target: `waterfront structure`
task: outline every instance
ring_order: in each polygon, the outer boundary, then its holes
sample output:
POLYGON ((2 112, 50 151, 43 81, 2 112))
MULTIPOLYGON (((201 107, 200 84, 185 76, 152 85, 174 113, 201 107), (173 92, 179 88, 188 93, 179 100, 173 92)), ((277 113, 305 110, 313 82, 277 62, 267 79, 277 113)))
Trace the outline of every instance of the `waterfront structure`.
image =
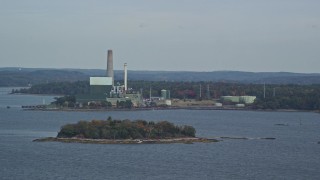
POLYGON ((221 102, 225 102, 238 103, 240 102, 240 97, 238 96, 221 96, 220 98, 221 102))
POLYGON ((131 101, 134 108, 135 107, 139 107, 143 106, 143 100, 142 95, 138 92, 128 88, 127 85, 127 63, 124 63, 124 84, 122 85, 119 84, 112 86, 112 88, 110 92, 108 97, 106 97, 106 101, 110 102, 112 105, 113 106, 117 106, 118 103, 124 101, 124 102, 129 101, 131 101))
POLYGON ((161 91, 161 99, 163 100, 167 99, 167 90, 163 89, 161 91))
POLYGON ((133 90, 128 88, 127 83, 127 63, 124 64, 124 84, 122 85, 118 83, 116 86, 114 82, 113 59, 113 54, 112 50, 108 50, 107 57, 107 63, 106 76, 102 77, 90 77, 90 94, 84 94, 76 95, 76 98, 79 103, 89 102, 93 103, 94 102, 101 102, 105 101, 110 102, 113 106, 117 106, 118 103, 124 101, 131 101, 134 107, 142 106, 143 104, 142 95, 138 92, 133 91, 133 90))
POLYGON ((112 78, 110 77, 90 77, 90 94, 102 94, 108 91, 110 91, 112 84, 112 78))
POLYGON ((161 96, 159 97, 152 97, 151 94, 151 87, 150 89, 150 98, 147 100, 147 104, 151 105, 149 104, 153 103, 156 104, 158 106, 171 106, 172 104, 171 98, 170 95, 170 90, 168 90, 162 89, 161 92, 161 96))
POLYGON ((245 104, 236 104, 235 107, 238 108, 244 108, 245 106, 245 104))
POLYGON ((133 107, 139 107, 143 106, 143 102, 142 95, 140 93, 132 92, 127 92, 125 93, 120 95, 116 97, 108 97, 107 96, 106 101, 111 103, 112 106, 117 106, 118 103, 121 102, 131 101, 133 107))
POLYGON ((214 103, 214 106, 217 107, 222 107, 222 103, 214 103))
POLYGON ((250 104, 254 103, 254 102, 256 98, 256 96, 221 96, 220 98, 221 102, 225 102, 238 103, 250 104))
POLYGON ((240 96, 239 101, 240 99, 240 103, 250 104, 254 103, 254 102, 256 98, 256 96, 240 96))
POLYGON ((107 55, 107 65, 106 76, 102 77, 90 77, 90 94, 93 95, 99 95, 97 94, 104 95, 106 92, 110 92, 111 90, 114 85, 114 81, 113 62, 113 55, 112 50, 108 50, 107 55))

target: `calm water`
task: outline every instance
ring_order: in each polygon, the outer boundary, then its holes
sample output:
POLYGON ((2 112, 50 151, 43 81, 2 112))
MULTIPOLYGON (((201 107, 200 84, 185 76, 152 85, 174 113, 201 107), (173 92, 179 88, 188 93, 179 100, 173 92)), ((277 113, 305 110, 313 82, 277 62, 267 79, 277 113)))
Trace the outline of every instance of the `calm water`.
POLYGON ((47 96, 15 95, 7 95, 2 87, 0 94, 0 179, 291 179, 320 179, 320 144, 317 144, 320 139, 320 115, 315 113, 293 112, 261 112, 239 111, 209 111, 193 110, 119 112, 60 112, 26 111, 21 110, 20 105, 40 104, 51 101, 53 97, 47 96), (51 136, 55 136, 63 124, 76 122, 80 120, 105 119, 109 116, 121 119, 167 120, 180 125, 186 124, 194 126, 197 130, 197 136, 211 137, 222 136, 231 136, 257 138, 262 137, 273 137, 277 140, 261 140, 257 139, 245 140, 227 140, 217 143, 203 144, 199 143, 193 144, 143 145, 106 145, 57 143, 53 142, 39 143, 31 141, 36 138, 51 136), (288 126, 278 126, 274 124, 288 124, 288 126), (13 108, 7 109, 7 104, 13 108))

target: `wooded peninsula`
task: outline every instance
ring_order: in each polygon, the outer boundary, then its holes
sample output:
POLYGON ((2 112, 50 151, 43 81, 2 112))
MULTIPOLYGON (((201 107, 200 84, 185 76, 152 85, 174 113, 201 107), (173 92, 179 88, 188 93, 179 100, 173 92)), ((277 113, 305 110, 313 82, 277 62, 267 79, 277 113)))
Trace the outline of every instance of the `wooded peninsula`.
MULTIPOLYGON (((171 93, 171 98, 184 100, 193 99, 199 101, 209 99, 218 99, 222 96, 232 95, 233 96, 252 95, 257 97, 254 103, 246 108, 251 109, 269 109, 273 110, 280 109, 309 110, 320 110, 320 84, 307 85, 287 84, 269 84, 265 85, 265 94, 264 92, 264 88, 262 84, 249 84, 214 82, 187 82, 149 81, 129 81, 130 86, 135 89, 142 89, 142 97, 146 98, 151 94, 154 96, 159 96, 162 89, 169 89, 171 93), (206 88, 199 89, 200 84, 201 86, 206 88), (203 95, 202 97, 198 96, 201 94, 203 95)), ((61 106, 63 103, 68 102, 68 106, 73 107, 76 101, 74 94, 89 93, 90 89, 89 81, 79 81, 77 82, 57 82, 35 85, 28 89, 12 90, 12 93, 48 94, 55 94, 66 95, 65 97, 59 98, 54 103, 61 106)))

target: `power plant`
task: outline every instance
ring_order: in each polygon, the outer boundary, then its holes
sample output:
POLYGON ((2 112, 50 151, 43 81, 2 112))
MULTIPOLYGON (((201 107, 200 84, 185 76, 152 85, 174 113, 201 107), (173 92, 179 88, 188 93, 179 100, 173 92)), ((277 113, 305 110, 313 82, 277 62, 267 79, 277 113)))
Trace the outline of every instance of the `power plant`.
POLYGON ((102 77, 90 77, 90 94, 85 94, 77 95, 76 97, 79 103, 93 102, 100 102, 105 101, 110 102, 113 106, 117 106, 118 103, 121 102, 131 101, 133 106, 137 107, 143 104, 142 96, 140 93, 128 88, 127 79, 128 81, 127 67, 127 63, 124 63, 124 77, 122 86, 120 83, 115 84, 114 81, 113 58, 113 54, 112 50, 107 50, 107 63, 106 76, 102 77))
MULTIPOLYGON (((76 95, 77 102, 80 104, 85 105, 85 103, 91 104, 108 103, 115 107, 119 107, 119 104, 123 104, 128 103, 135 107, 151 106, 151 104, 155 104, 158 106, 171 106, 172 104, 170 90, 162 89, 161 92, 161 97, 152 97, 151 92, 151 86, 150 89, 150 100, 146 99, 145 102, 143 101, 142 92, 133 90, 133 89, 128 87, 128 64, 126 63, 123 64, 123 83, 115 82, 113 63, 113 51, 108 49, 107 54, 107 61, 106 76, 90 77, 90 94, 84 94, 76 95)), ((255 96, 221 96, 220 101, 224 103, 230 104, 235 103, 243 103, 243 106, 246 104, 252 104, 256 98, 255 96)), ((207 86, 207 96, 209 100, 210 96, 209 91, 209 86, 207 86)), ((200 90, 199 94, 200 100, 202 96, 201 89, 202 87, 200 83, 200 90)))
POLYGON ((86 106, 90 108, 101 107, 110 107, 110 106, 123 108, 140 107, 167 107, 169 106, 186 107, 198 105, 199 106, 210 106, 214 105, 215 108, 222 108, 223 104, 228 106, 232 105, 237 108, 242 108, 249 104, 253 104, 257 96, 221 96, 219 102, 214 104, 212 100, 210 102, 210 92, 209 85, 207 85, 207 98, 204 102, 202 99, 202 86, 200 83, 199 90, 199 101, 195 102, 195 101, 183 99, 183 100, 176 99, 172 99, 171 96, 170 90, 163 89, 157 93, 162 95, 154 97, 152 95, 151 85, 150 88, 150 95, 149 99, 143 99, 142 93, 142 89, 138 90, 138 91, 128 87, 128 64, 126 63, 123 64, 123 81, 115 82, 113 62, 113 51, 109 49, 107 52, 107 65, 105 75, 96 77, 90 77, 90 93, 76 95, 77 105, 78 107, 82 107, 86 106))

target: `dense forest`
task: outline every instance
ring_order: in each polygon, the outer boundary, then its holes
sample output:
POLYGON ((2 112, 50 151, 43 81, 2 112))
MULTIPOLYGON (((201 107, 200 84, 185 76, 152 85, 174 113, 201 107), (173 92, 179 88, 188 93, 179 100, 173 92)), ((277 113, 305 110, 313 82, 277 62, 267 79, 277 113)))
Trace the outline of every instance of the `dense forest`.
POLYGON ((12 93, 19 93, 38 94, 46 94, 65 95, 69 95, 84 94, 88 94, 90 90, 90 86, 88 81, 77 81, 75 82, 55 82, 42 84, 38 84, 34 85, 29 88, 15 89, 12 90, 12 93))
POLYGON ((205 82, 158 82, 137 81, 131 82, 130 86, 135 89, 142 88, 144 97, 148 97, 151 86, 152 95, 156 96, 161 94, 161 89, 170 90, 171 98, 185 99, 196 99, 200 100, 205 99, 218 99, 222 96, 241 96, 248 95, 257 97, 255 103, 249 108, 260 109, 289 109, 312 110, 320 110, 320 84, 314 85, 297 85, 291 84, 287 85, 271 84, 265 85, 265 94, 264 91, 264 85, 260 84, 223 83, 205 82))
MULTIPOLYGON (((129 87, 142 92, 144 98, 148 98, 150 95, 150 88, 152 96, 160 96, 162 88, 170 91, 171 98, 182 99, 196 99, 200 100, 207 99, 218 99, 222 96, 240 96, 244 95, 257 96, 257 101, 249 108, 262 109, 290 109, 313 110, 320 110, 320 85, 289 85, 267 84, 265 87, 265 97, 264 94, 264 86, 260 84, 221 83, 209 82, 184 82, 148 81, 129 81, 128 83, 129 87)), ((28 89, 23 89, 19 91, 13 90, 13 92, 17 92, 37 94, 51 94, 74 95, 78 94, 89 93, 90 89, 89 82, 85 81, 72 82, 74 83, 68 82, 52 83, 35 85, 28 89)))
POLYGON ((277 94, 273 96, 273 95, 266 96, 266 98, 257 98, 252 108, 257 109, 288 109, 311 110, 320 110, 320 86, 318 85, 306 86, 301 86, 293 85, 291 86, 285 86, 277 87, 276 90, 277 94))
POLYGON ((59 70, 48 70, 44 69, 40 70, 27 70, 21 69, 23 70, 6 70, 0 71, 0 86, 5 87, 26 87, 30 85, 33 85, 54 82, 71 82, 87 80, 89 77, 89 75, 84 74, 80 72, 75 71, 59 70))
POLYGON ((148 122, 144 120, 138 120, 134 121, 126 120, 113 120, 110 116, 107 120, 93 120, 90 122, 84 121, 80 121, 75 124, 69 124, 62 126, 60 131, 56 137, 63 138, 73 138, 71 137, 94 139, 147 139, 164 138, 187 137, 195 137, 196 130, 191 126, 175 126, 174 124, 167 121, 161 121, 156 123, 152 121, 148 122))

